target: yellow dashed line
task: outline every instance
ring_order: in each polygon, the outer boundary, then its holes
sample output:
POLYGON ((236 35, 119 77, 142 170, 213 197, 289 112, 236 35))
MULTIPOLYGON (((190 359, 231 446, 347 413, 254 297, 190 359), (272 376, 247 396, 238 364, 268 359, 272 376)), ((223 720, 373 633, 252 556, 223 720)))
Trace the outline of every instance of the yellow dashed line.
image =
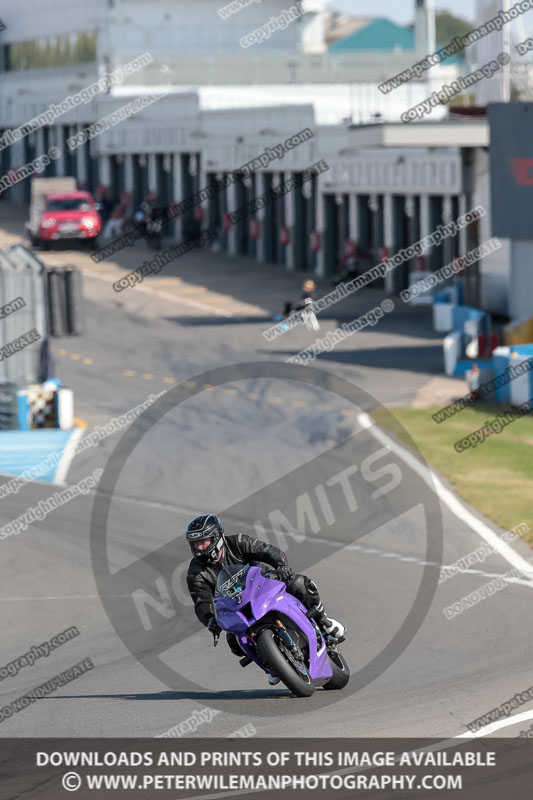
POLYGON ((154 379, 154 375, 149 373, 145 373, 141 375, 144 380, 152 380, 154 379))
POLYGON ((174 384, 176 382, 174 378, 170 377, 166 377, 162 379, 164 383, 174 384))
POLYGON ((282 398, 280 397, 275 396, 270 398, 268 402, 275 404, 279 404, 284 402, 282 398))
POLYGON ((356 412, 352 410, 347 409, 343 409, 341 412, 343 415, 348 416, 356 416, 356 412))
POLYGON ((237 390, 235 389, 227 388, 223 390, 225 394, 231 394, 233 395, 237 393, 237 390))
POLYGON ((83 363, 89 365, 93 363, 93 359, 89 357, 83 359, 83 363))
POLYGON ((250 399, 257 400, 259 396, 257 393, 248 393, 248 395, 247 395, 250 399))
POLYGON ((204 384, 202 388, 206 391, 207 391, 211 390, 215 388, 214 386, 208 384, 204 384))
POLYGON ((88 427, 88 423, 84 420, 80 418, 74 417, 73 416, 73 421, 75 425, 84 429, 88 427))
POLYGON ((292 405, 295 407, 302 407, 306 405, 307 404, 303 401, 299 400, 296 400, 292 402, 292 405))
POLYGON ((80 354, 76 353, 72 353, 71 356, 72 359, 75 360, 79 360, 80 358, 80 354))
POLYGON ((67 355, 67 350, 62 348, 58 350, 59 355, 63 355, 61 356, 67 355))
POLYGON ((132 370, 124 370, 123 373, 126 376, 134 376, 137 374, 136 371, 132 370))
POLYGON ((195 388, 197 384, 197 382, 195 381, 187 381, 183 383, 183 385, 189 388, 195 388))
POLYGON ((318 404, 316 406, 317 411, 318 410, 324 411, 328 411, 332 410, 333 406, 330 405, 318 404))

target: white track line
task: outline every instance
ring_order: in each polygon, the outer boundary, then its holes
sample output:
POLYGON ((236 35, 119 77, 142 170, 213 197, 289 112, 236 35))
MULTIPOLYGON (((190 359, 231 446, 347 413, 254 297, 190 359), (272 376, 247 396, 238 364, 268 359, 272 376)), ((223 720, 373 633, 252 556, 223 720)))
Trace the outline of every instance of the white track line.
MULTIPOLYGON (((332 546, 339 547, 345 550, 354 550, 366 555, 367 554, 377 555, 378 557, 393 558, 403 562, 412 563, 425 567, 430 566, 439 567, 440 570, 445 570, 447 565, 442 565, 437 562, 428 562, 413 556, 405 556, 398 553, 387 552, 373 548, 369 548, 354 544, 346 544, 340 541, 329 539, 318 538, 313 536, 312 541, 332 546)), ((505 573, 495 573, 472 568, 462 569, 457 568, 457 572, 453 575, 461 575, 465 574, 491 578, 496 578, 505 577, 505 573)), ((529 580, 516 577, 505 578, 506 582, 527 586, 533 589, 533 583, 529 580)))
MULTIPOLYGON (((135 286, 136 291, 160 297, 174 303, 177 303, 219 316, 227 318, 232 318, 236 316, 217 307, 201 303, 197 301, 186 299, 174 294, 146 286, 135 286)), ((103 275, 86 268, 82 267, 82 271, 90 277, 112 283, 118 280, 118 276, 103 275)))
POLYGON ((483 522, 471 513, 461 501, 449 490, 443 484, 435 473, 423 464, 410 452, 387 435, 371 418, 367 413, 362 412, 357 415, 357 422, 380 442, 388 446, 415 472, 423 479, 430 488, 458 519, 465 523, 482 538, 510 564, 518 569, 529 577, 533 579, 533 568, 524 558, 505 542, 483 522))
POLYGON ((468 731, 453 738, 455 739, 477 738, 491 734, 503 728, 511 726, 533 719, 533 710, 530 710, 516 714, 506 719, 497 721, 489 724, 481 728, 475 732, 468 731))
MULTIPOLYGON (((503 728, 515 725, 533 718, 533 710, 517 714, 507 719, 489 724, 475 733, 469 731, 458 735, 409 752, 419 753, 440 751, 461 745, 465 739, 475 739, 483 737, 503 728)), ((243 789, 230 792, 219 792, 186 798, 183 800, 219 800, 223 798, 231 798, 237 796, 246 796, 265 791, 277 791, 274 789, 243 789)), ((343 775, 359 773, 368 770, 372 767, 362 766, 357 768, 349 767, 329 772, 320 772, 324 775, 343 775)), ((398 755, 396 761, 400 760, 398 755)))
POLYGON ((87 600, 92 599, 99 600, 113 598, 131 598, 131 594, 105 595, 100 595, 79 595, 57 596, 31 596, 9 597, 0 597, 0 602, 29 601, 37 601, 76 600, 87 600))
POLYGON ((83 432, 83 428, 75 428, 72 433, 66 446, 60 461, 57 467, 54 477, 54 483, 64 486, 65 484, 66 476, 72 462, 78 442, 81 437, 83 432))

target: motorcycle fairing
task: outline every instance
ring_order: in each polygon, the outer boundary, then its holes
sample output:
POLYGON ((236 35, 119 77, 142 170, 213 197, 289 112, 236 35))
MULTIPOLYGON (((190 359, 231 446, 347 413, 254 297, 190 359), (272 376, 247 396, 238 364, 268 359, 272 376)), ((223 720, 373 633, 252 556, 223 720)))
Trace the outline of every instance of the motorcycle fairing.
POLYGON ((262 575, 259 567, 251 567, 247 574, 246 584, 240 594, 231 598, 216 594, 214 599, 217 621, 222 628, 235 634, 244 653, 254 660, 261 668, 265 669, 259 660, 254 648, 250 646, 247 631, 253 625, 271 612, 288 617, 299 630, 303 633, 309 644, 309 673, 315 685, 320 686, 329 681, 333 674, 323 638, 321 645, 317 653, 317 644, 316 629, 306 615, 306 609, 297 599, 288 593, 283 582, 262 575))

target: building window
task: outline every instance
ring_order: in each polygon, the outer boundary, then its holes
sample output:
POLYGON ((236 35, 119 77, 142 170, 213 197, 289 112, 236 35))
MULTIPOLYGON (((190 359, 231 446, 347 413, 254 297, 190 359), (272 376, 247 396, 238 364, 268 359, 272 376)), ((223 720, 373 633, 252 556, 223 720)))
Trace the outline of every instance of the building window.
POLYGON ((5 71, 10 71, 72 65, 96 61, 97 53, 97 33, 93 32, 68 35, 41 37, 37 39, 5 45, 4 66, 5 71))

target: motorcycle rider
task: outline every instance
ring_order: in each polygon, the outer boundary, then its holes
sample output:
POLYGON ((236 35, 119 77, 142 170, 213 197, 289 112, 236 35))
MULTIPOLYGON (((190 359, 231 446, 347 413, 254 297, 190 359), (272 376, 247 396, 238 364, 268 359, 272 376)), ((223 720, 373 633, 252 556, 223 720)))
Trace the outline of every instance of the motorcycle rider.
POLYGON ((160 250, 162 245, 162 230, 164 219, 164 210, 155 191, 150 191, 141 205, 144 216, 144 227, 148 245, 153 249, 160 250))
POLYGON ((313 300, 313 295, 316 290, 316 283, 311 279, 306 279, 302 285, 302 292, 299 300, 294 302, 285 302, 282 314, 285 320, 292 312, 306 308, 306 303, 313 300))
MULTIPOLYGON (((217 515, 213 513, 196 516, 187 526, 186 537, 193 555, 187 574, 187 585, 194 604, 195 612, 200 622, 214 635, 220 635, 221 629, 216 620, 213 599, 218 574, 225 566, 235 564, 248 564, 258 566, 265 563, 274 569, 278 580, 285 582, 288 592, 298 599, 308 610, 316 607, 313 619, 324 634, 334 635, 339 641, 343 641, 347 629, 342 624, 326 615, 316 583, 305 575, 297 574, 288 566, 286 554, 278 548, 263 541, 245 534, 227 535, 217 515)), ((243 657, 243 653, 234 634, 227 631, 226 636, 229 648, 235 656, 243 657)), ((279 679, 269 675, 269 683, 275 686, 279 679)))

